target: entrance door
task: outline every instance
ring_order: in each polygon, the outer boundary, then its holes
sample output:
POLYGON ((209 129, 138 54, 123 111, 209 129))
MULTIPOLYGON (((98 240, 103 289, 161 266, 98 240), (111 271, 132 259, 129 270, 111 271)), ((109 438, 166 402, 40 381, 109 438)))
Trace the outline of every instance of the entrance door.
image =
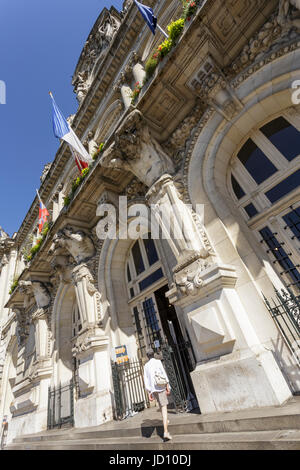
POLYGON ((196 363, 192 348, 188 336, 187 331, 183 332, 174 307, 170 305, 165 295, 168 290, 167 282, 154 240, 149 237, 146 239, 140 239, 136 241, 129 253, 126 265, 126 273, 128 295, 136 334, 138 349, 138 357, 143 363, 147 362, 146 351, 149 347, 153 348, 158 356, 163 360, 170 382, 176 406, 189 411, 198 407, 190 375, 196 363))

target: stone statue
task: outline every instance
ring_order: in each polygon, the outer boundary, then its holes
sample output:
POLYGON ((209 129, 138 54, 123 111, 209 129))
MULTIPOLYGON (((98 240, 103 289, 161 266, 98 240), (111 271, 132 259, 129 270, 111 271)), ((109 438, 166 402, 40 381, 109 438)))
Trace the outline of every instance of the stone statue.
POLYGON ((295 13, 291 12, 290 14, 290 8, 293 7, 300 11, 300 0, 280 0, 279 3, 278 22, 280 25, 284 27, 284 26, 288 27, 293 26, 299 29, 300 27, 300 22, 299 13, 295 13))
POLYGON ((49 251, 49 255, 53 254, 57 255, 64 254, 64 249, 66 249, 72 256, 76 262, 78 264, 91 258, 95 253, 95 248, 91 238, 86 235, 83 231, 74 231, 71 226, 67 226, 61 230, 54 236, 52 244, 49 251))
POLYGON ((44 308, 49 306, 51 299, 51 295, 47 287, 43 282, 39 281, 25 281, 21 280, 19 283, 19 290, 25 294, 24 301, 24 308, 27 309, 30 304, 30 300, 33 295, 34 297, 38 308, 44 308))
POLYGON ((45 179, 50 170, 52 163, 50 162, 45 165, 40 178, 41 183, 43 183, 43 182, 45 179))
POLYGON ((105 167, 114 167, 130 171, 137 176, 139 180, 149 187, 164 173, 174 173, 174 168, 172 160, 163 150, 156 140, 151 137, 148 127, 142 115, 138 110, 134 110, 119 127, 115 133, 115 142, 105 151, 101 160, 101 164, 105 167))

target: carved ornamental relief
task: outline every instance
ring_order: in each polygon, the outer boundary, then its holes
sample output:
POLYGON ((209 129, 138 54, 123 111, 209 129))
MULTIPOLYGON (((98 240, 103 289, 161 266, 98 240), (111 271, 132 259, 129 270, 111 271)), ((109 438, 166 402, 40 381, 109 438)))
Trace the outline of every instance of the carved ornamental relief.
POLYGON ((98 27, 92 32, 85 44, 76 70, 72 82, 79 104, 82 102, 88 91, 94 78, 97 67, 99 63, 104 56, 114 36, 120 25, 120 20, 115 14, 107 11, 98 27))

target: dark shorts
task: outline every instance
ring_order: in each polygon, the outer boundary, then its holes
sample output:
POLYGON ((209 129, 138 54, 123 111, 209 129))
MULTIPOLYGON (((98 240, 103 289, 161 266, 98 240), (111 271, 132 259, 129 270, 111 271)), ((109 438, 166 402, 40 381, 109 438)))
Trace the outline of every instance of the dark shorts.
POLYGON ((155 398, 158 402, 160 407, 168 405, 168 398, 166 392, 166 390, 164 390, 160 392, 154 392, 153 394, 155 398))

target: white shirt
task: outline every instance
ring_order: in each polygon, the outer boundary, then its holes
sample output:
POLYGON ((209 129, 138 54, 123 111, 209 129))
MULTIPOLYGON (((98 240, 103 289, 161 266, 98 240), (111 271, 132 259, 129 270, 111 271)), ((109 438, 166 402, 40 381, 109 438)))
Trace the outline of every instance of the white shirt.
POLYGON ((162 388, 155 385, 155 372, 157 371, 159 372, 161 376, 165 377, 169 384, 169 380, 166 373, 161 361, 157 359, 153 358, 152 358, 145 364, 144 369, 144 381, 146 390, 151 393, 156 392, 161 392, 162 388))

